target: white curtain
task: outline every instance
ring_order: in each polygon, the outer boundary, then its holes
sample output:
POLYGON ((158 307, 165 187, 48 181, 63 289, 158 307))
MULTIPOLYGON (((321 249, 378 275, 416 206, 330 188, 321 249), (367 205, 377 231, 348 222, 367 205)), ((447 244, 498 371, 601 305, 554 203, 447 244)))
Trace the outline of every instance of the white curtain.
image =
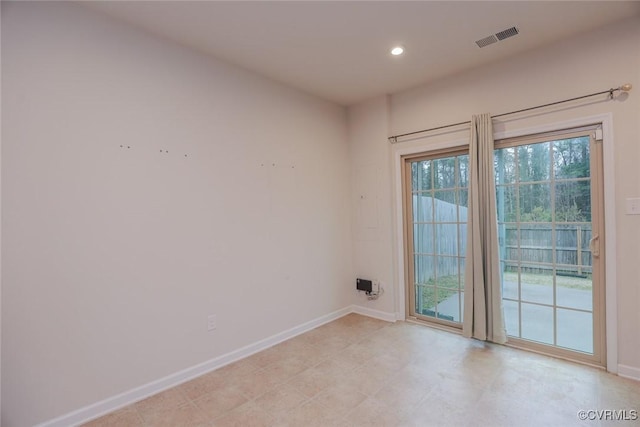
POLYGON ((473 115, 471 123, 471 137, 469 149, 470 180, 469 187, 465 284, 463 336, 500 343, 506 343, 506 333, 503 314, 497 227, 495 183, 493 152, 493 138, 492 121, 489 114, 473 115))

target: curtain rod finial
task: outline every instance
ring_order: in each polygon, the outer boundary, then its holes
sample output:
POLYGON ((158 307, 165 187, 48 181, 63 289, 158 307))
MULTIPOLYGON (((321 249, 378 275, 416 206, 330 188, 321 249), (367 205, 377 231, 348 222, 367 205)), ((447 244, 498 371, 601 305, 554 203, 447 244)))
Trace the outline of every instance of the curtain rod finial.
POLYGON ((632 88, 632 84, 628 83, 626 84, 624 84, 619 87, 619 90, 626 92, 629 92, 632 88))

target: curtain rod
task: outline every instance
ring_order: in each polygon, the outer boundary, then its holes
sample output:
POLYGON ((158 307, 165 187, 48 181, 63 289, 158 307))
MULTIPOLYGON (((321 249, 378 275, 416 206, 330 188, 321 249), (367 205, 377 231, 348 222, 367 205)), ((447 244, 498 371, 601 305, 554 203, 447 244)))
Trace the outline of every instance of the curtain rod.
MULTIPOLYGON (((495 118, 528 111, 560 104, 573 101, 591 97, 607 93, 609 94, 609 99, 613 99, 614 93, 619 91, 628 92, 632 89, 632 85, 628 83, 618 87, 590 94, 545 104, 504 113, 491 116, 491 118, 495 118)), ((407 133, 391 136, 387 139, 393 144, 398 142, 398 138, 447 128, 469 124, 472 122, 470 121, 465 121, 463 122, 455 123, 407 133)))

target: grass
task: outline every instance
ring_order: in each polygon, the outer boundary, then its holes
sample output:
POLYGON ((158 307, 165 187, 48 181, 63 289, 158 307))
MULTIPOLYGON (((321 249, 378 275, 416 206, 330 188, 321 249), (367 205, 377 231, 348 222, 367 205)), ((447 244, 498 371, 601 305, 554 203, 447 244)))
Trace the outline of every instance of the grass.
POLYGON ((448 298, 458 292, 458 275, 452 275, 450 276, 438 277, 437 283, 432 279, 425 284, 427 286, 422 286, 422 309, 433 310, 436 304, 448 298))

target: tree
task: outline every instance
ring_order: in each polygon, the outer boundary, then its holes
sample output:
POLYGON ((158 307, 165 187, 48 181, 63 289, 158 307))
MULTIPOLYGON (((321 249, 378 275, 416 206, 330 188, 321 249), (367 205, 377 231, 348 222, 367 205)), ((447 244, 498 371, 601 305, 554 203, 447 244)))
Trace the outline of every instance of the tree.
POLYGON ((580 137, 563 140, 554 141, 554 169, 556 184, 555 213, 557 221, 566 221, 585 222, 591 220, 591 198, 589 137, 580 137))

